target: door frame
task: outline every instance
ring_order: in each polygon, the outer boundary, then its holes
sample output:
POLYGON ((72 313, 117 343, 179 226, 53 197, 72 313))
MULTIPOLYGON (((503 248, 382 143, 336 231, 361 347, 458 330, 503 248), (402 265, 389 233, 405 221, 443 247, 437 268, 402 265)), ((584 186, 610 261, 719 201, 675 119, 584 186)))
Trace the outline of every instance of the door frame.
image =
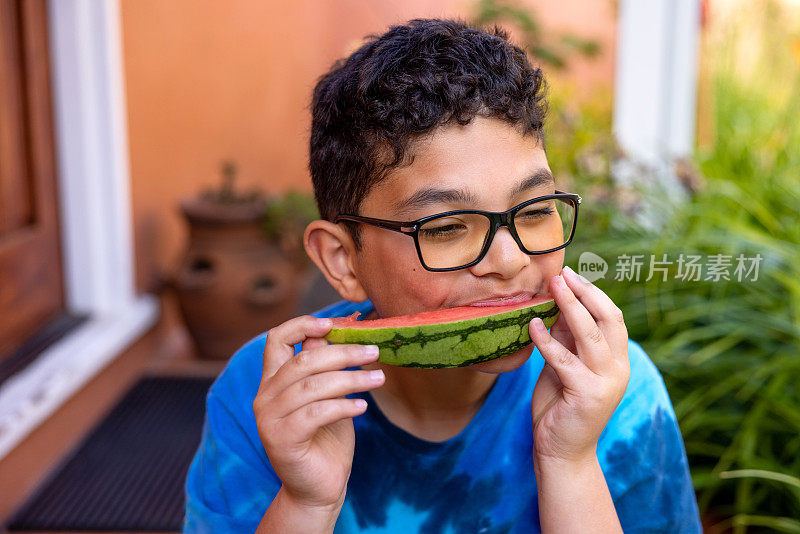
POLYGON ((135 291, 127 123, 119 0, 47 0, 52 98, 66 311, 90 316, 88 320, 40 354, 35 361, 0 385, 0 459, 134 341, 146 332, 159 317, 158 298, 148 294, 137 295, 135 291))

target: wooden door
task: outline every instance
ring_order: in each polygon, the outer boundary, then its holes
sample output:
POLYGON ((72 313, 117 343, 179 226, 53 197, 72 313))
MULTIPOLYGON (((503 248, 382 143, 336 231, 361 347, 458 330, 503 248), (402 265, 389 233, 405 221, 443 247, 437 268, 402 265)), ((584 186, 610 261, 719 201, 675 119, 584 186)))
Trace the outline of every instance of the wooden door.
POLYGON ((32 335, 62 311, 64 299, 62 285, 50 88, 45 0, 0 0, 0 362, 6 359, 32 335))

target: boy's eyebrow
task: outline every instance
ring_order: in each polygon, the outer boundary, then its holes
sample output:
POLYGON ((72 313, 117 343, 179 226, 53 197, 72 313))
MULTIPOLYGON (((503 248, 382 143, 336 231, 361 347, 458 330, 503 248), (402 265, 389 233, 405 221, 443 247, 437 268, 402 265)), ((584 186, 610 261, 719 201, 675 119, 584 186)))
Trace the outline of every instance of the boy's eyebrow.
POLYGON ((554 177, 550 170, 546 168, 539 168, 527 178, 520 182, 510 193, 509 197, 513 198, 529 189, 548 184, 555 183, 554 177))
POLYGON ((394 208, 398 213, 411 208, 416 208, 439 203, 456 203, 473 204, 477 202, 476 198, 467 190, 449 189, 423 188, 412 195, 408 198, 395 203, 394 208))
MULTIPOLYGON (((465 190, 449 189, 423 188, 404 200, 399 201, 394 204, 394 209, 398 213, 411 208, 416 208, 439 203, 453 203, 476 204, 478 199, 470 192, 465 190)), ((554 183, 554 178, 551 172, 545 168, 539 168, 531 175, 516 185, 509 195, 510 199, 529 189, 550 183, 554 183)))

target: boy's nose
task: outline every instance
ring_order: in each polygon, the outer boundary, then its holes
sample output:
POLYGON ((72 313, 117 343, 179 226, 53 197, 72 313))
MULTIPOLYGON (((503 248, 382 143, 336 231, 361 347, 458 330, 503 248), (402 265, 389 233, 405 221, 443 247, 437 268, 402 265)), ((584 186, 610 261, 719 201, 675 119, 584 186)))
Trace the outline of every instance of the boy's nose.
POLYGON ((475 276, 495 275, 505 279, 512 278, 529 263, 530 259, 529 255, 523 252, 512 236, 509 229, 505 226, 498 229, 486 255, 478 264, 474 265, 470 269, 475 276))

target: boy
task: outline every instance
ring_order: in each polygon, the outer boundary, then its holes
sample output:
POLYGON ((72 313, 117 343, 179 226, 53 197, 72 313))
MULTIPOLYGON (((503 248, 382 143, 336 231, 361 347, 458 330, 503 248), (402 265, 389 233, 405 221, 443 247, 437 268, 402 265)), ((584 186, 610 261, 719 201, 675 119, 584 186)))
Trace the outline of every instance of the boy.
POLYGON ((545 80, 501 31, 484 32, 454 21, 414 20, 368 42, 320 79, 313 96, 310 167, 321 218, 306 227, 305 250, 344 300, 311 316, 295 318, 250 341, 237 352, 209 392, 203 439, 187 478, 186 532, 421 532, 425 533, 638 532, 701 532, 682 439, 661 377, 642 349, 628 338, 621 312, 601 290, 562 265, 578 197, 557 193, 544 150, 545 80), (533 344, 513 354, 468 367, 432 370, 397 367, 377 362, 376 347, 329 345, 322 339, 332 326, 325 317, 346 316, 357 310, 370 319, 466 305, 491 306, 552 295, 562 312, 549 334, 538 319, 529 325, 533 344), (502 226, 492 228, 487 215, 470 211, 427 217, 460 209, 504 213, 502 226), (396 232, 386 220, 406 223, 396 232))

